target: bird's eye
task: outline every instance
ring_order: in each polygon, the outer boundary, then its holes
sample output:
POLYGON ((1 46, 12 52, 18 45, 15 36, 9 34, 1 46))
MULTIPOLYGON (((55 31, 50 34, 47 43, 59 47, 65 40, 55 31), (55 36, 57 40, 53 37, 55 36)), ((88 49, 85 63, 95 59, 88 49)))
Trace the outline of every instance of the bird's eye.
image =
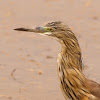
POLYGON ((49 31, 53 31, 53 29, 52 28, 48 28, 49 31))
POLYGON ((50 31, 53 31, 52 27, 51 29, 50 27, 50 31))

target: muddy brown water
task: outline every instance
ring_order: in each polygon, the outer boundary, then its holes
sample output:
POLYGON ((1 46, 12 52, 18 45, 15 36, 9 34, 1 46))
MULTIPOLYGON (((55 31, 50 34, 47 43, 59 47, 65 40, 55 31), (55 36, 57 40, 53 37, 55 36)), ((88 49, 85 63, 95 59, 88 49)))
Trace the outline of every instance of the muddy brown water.
POLYGON ((64 98, 62 94, 59 86, 59 82, 57 74, 57 65, 56 61, 57 55, 60 51, 61 50, 61 46, 57 41, 47 37, 40 36, 39 34, 33 33, 17 32, 13 30, 14 28, 21 27, 25 27, 27 26, 32 27, 36 26, 43 25, 48 22, 61 20, 62 21, 68 24, 76 35, 79 41, 82 51, 82 56, 84 64, 87 66, 84 72, 87 77, 100 83, 100 1, 98 0, 77 0, 79 1, 73 0, 19 0, 21 1, 15 0, 1 0, 0 3, 0 100, 55 100, 64 100, 64 98))

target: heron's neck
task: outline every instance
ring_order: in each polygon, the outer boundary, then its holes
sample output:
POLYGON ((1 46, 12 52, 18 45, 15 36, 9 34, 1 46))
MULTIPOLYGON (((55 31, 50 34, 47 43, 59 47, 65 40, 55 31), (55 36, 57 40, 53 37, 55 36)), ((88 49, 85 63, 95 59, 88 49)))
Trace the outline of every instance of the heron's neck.
POLYGON ((81 54, 80 48, 77 40, 67 39, 65 40, 64 40, 61 42, 62 46, 62 50, 60 54, 59 53, 57 61, 58 67, 58 74, 61 84, 61 88, 66 99, 67 100, 68 97, 71 100, 81 100, 80 98, 85 95, 87 95, 88 92, 84 86, 85 78, 82 71, 82 67, 81 54), (81 90, 82 89, 84 90, 81 90))
POLYGON ((81 51, 79 46, 78 41, 75 36, 76 35, 72 34, 73 35, 73 39, 72 36, 68 37, 64 37, 60 42, 62 45, 62 49, 61 53, 59 53, 57 61, 58 67, 58 74, 61 84, 61 88, 66 99, 67 100, 69 98, 71 100, 81 100, 82 97, 85 96, 88 98, 88 95, 89 93, 85 86, 85 77, 82 71, 82 66, 81 55, 81 51))
POLYGON ((68 38, 64 40, 63 40, 61 44, 62 44, 62 50, 61 54, 67 66, 65 67, 70 67, 68 68, 72 67, 76 68, 80 70, 82 70, 82 64, 81 55, 81 51, 79 46, 78 41, 76 38, 76 36, 74 39, 70 38, 68 38))

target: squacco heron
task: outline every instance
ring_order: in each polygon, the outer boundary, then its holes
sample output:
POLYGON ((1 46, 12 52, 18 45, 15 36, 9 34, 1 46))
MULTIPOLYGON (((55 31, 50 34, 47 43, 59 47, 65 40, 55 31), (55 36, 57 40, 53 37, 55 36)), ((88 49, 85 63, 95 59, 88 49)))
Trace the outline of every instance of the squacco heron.
POLYGON ((71 30, 69 27, 62 23, 63 22, 57 21, 59 22, 54 22, 48 23, 44 26, 37 27, 35 28, 20 28, 14 29, 20 31, 25 31, 39 33, 42 35, 43 35, 55 38, 56 39, 61 43, 62 47, 62 49, 60 53, 58 54, 57 63, 58 74, 60 82, 60 86, 64 96, 66 100, 100 100, 100 85, 97 83, 87 78, 83 73, 83 66, 81 56, 81 52, 79 44, 77 39, 75 35, 71 30))

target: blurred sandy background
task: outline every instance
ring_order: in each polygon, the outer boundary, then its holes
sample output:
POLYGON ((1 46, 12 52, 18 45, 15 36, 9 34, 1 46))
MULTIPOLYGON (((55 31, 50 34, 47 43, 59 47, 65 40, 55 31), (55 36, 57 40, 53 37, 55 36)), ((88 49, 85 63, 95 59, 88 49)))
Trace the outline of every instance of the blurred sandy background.
POLYGON ((35 33, 19 32, 14 31, 13 29, 19 27, 24 27, 29 26, 31 27, 44 25, 45 23, 53 21, 58 21, 60 20, 68 24, 69 26, 73 31, 76 35, 79 40, 80 45, 82 50, 83 61, 85 65, 87 65, 84 72, 86 76, 100 83, 100 0, 0 0, 0 100, 55 100, 64 100, 64 98, 60 90, 58 77, 57 74, 57 65, 56 61, 57 55, 60 51, 61 50, 61 46, 57 41, 50 38, 41 36, 35 33))

